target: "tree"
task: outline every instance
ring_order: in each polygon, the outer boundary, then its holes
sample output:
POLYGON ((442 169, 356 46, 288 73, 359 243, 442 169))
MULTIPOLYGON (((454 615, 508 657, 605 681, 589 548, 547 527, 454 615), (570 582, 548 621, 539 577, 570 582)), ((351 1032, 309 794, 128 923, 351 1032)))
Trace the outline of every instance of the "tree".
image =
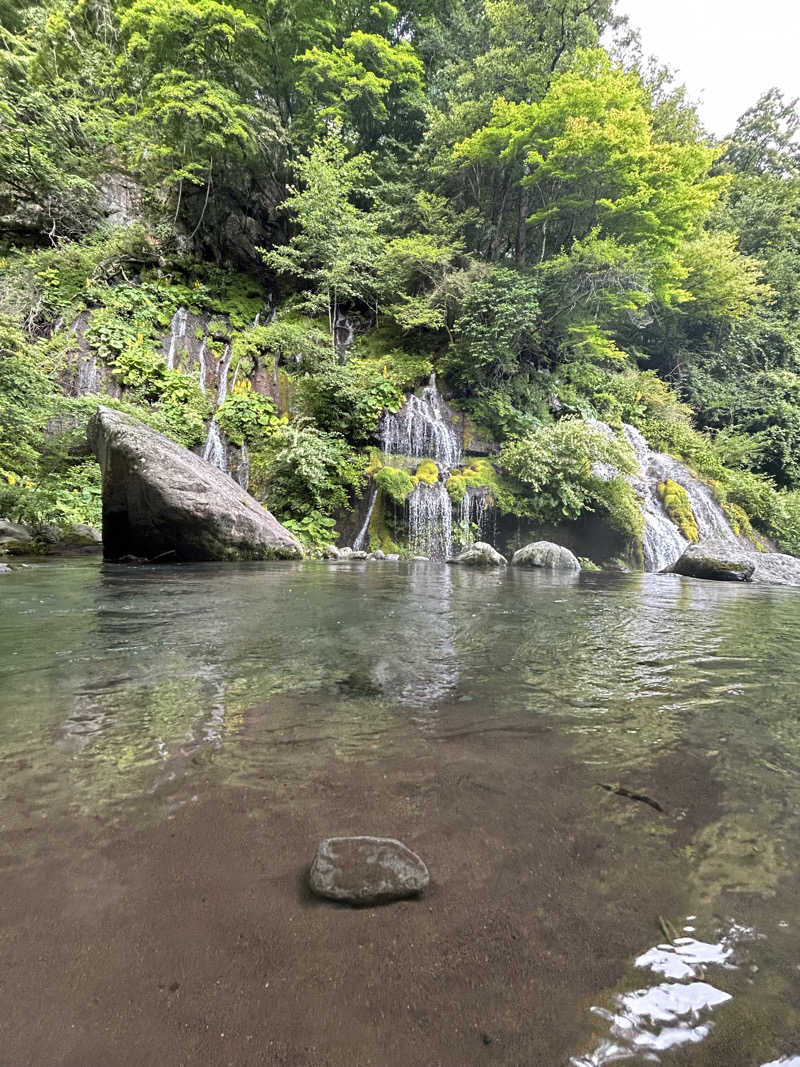
POLYGON ((261 250, 264 262, 278 272, 303 279, 310 284, 303 297, 302 306, 314 314, 327 313, 331 341, 335 348, 335 329, 341 303, 349 301, 371 302, 374 296, 374 264, 379 248, 377 221, 373 214, 357 206, 352 200, 370 174, 369 160, 363 155, 349 156, 339 128, 334 126, 334 131, 298 161, 299 187, 291 187, 283 206, 294 216, 297 231, 288 243, 270 250, 261 250))

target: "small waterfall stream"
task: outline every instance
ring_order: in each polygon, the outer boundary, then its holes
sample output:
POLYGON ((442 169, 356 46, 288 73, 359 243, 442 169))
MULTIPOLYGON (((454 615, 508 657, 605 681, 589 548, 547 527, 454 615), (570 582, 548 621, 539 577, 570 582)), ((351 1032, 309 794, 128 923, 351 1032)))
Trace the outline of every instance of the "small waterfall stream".
MULTIPOLYGON (((623 432, 639 464, 640 473, 628 476, 627 480, 640 498, 645 525, 642 541, 644 569, 648 572, 657 572, 672 566, 681 556, 689 543, 666 513, 658 492, 659 485, 669 478, 686 489, 701 540, 714 537, 746 543, 735 534, 725 513, 709 487, 692 474, 684 464, 669 455, 653 450, 639 430, 629 424, 623 424, 623 432)), ((593 469, 596 476, 606 479, 618 476, 619 472, 596 462, 593 469)), ((612 428, 604 423, 592 419, 592 425, 603 434, 614 435, 612 428)))
POLYGON ((408 498, 406 507, 410 548, 414 553, 441 561, 453 554, 453 525, 452 502, 445 486, 449 471, 461 462, 461 445, 437 385, 435 374, 432 374, 420 397, 412 394, 398 412, 384 416, 378 429, 383 452, 419 459, 432 459, 439 469, 439 480, 432 485, 421 480, 408 498))
POLYGON ((461 460, 461 445, 448 417, 443 399, 438 390, 435 374, 431 374, 429 383, 424 389, 420 398, 412 394, 398 412, 384 416, 379 430, 382 450, 387 453, 433 459, 441 470, 447 471, 459 465, 461 460))
POLYGON ((367 544, 367 538, 370 522, 378 495, 378 491, 377 486, 373 486, 364 523, 353 542, 352 546, 353 550, 363 550, 367 544))
POLYGON ((183 307, 179 307, 175 313, 170 323, 170 340, 167 355, 167 367, 171 370, 175 370, 177 365, 177 356, 179 344, 186 336, 189 311, 183 307))
POLYGON ((486 540, 486 528, 489 511, 487 490, 483 488, 474 488, 468 487, 461 502, 459 517, 460 536, 462 544, 466 546, 472 542, 471 528, 474 523, 478 529, 478 540, 486 540))

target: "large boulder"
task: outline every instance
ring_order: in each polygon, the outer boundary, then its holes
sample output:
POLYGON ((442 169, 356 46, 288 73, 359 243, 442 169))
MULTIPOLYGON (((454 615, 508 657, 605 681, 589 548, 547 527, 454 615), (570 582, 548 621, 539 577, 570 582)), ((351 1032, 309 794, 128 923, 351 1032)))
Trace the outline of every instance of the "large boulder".
POLYGON ((264 508, 225 474, 193 453, 127 415, 102 406, 89 422, 88 438, 100 464, 103 476, 103 545, 105 558, 116 559, 128 556, 150 559, 190 561, 302 558, 301 543, 264 508))
POLYGON ((454 559, 448 560, 449 563, 460 564, 471 566, 503 566, 507 564, 506 558, 490 545, 483 542, 475 542, 454 559))
POLYGON ((776 552, 761 552, 744 547, 740 543, 721 539, 707 539, 698 544, 690 545, 669 571, 673 573, 691 577, 728 581, 737 581, 769 584, 800 585, 800 558, 776 552))
POLYGON ((421 858, 396 839, 365 836, 327 838, 318 847, 310 872, 310 887, 315 894, 338 901, 362 905, 380 903, 416 895, 426 888, 429 882, 429 872, 421 858))
POLYGON ((22 525, 0 517, 0 553, 17 554, 24 554, 36 551, 36 547, 33 535, 29 529, 22 525))
POLYGON ((581 571, 581 566, 575 555, 568 549, 548 541, 538 541, 525 546, 514 553, 511 562, 514 566, 560 570, 581 571))

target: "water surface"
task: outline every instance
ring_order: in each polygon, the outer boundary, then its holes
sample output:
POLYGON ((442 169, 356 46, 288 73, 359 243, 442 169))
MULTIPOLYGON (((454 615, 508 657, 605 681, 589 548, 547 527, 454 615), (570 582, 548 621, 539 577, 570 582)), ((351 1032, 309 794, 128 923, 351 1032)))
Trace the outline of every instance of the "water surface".
MULTIPOLYGON (((254 564, 135 568, 78 560, 37 562, 2 579, 0 590, 0 860, 8 870, 30 867, 71 847, 70 825, 92 819, 99 840, 160 822, 228 787, 293 797, 304 784, 359 767, 390 783, 395 768, 453 753, 480 757, 501 816, 491 847, 499 854, 537 841, 536 814, 520 823, 513 817, 536 781, 546 781, 560 811, 558 831, 573 851, 557 899, 536 900, 536 880, 519 885, 533 912, 596 909, 590 952, 603 940, 612 946, 601 976, 564 941, 560 1059, 548 1061, 540 1033, 525 1029, 531 1006, 521 1003, 506 1038, 486 1045, 485 1062, 722 1064, 758 1067, 800 1064, 800 906, 796 893, 800 835, 800 592, 782 588, 737 586, 665 577, 479 572, 425 563, 254 564), (586 843, 595 835, 605 843, 593 851, 586 843)), ((475 833, 489 820, 466 787, 460 816, 475 833)))

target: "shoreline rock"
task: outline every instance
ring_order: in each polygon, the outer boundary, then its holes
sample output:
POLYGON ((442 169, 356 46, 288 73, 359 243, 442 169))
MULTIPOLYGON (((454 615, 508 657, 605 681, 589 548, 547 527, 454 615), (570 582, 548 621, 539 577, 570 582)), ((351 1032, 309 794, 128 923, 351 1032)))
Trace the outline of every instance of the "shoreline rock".
POLYGON ((775 552, 760 552, 744 548, 741 544, 720 539, 707 539, 697 544, 689 545, 677 562, 664 573, 673 573, 683 576, 709 580, 746 582, 753 584, 769 584, 793 586, 800 586, 800 559, 786 554, 775 552))
POLYGON ((236 560, 301 559, 304 553, 298 540, 228 475, 134 418, 102 406, 89 422, 87 436, 103 471, 103 556, 112 560, 127 556, 182 562, 236 560))

